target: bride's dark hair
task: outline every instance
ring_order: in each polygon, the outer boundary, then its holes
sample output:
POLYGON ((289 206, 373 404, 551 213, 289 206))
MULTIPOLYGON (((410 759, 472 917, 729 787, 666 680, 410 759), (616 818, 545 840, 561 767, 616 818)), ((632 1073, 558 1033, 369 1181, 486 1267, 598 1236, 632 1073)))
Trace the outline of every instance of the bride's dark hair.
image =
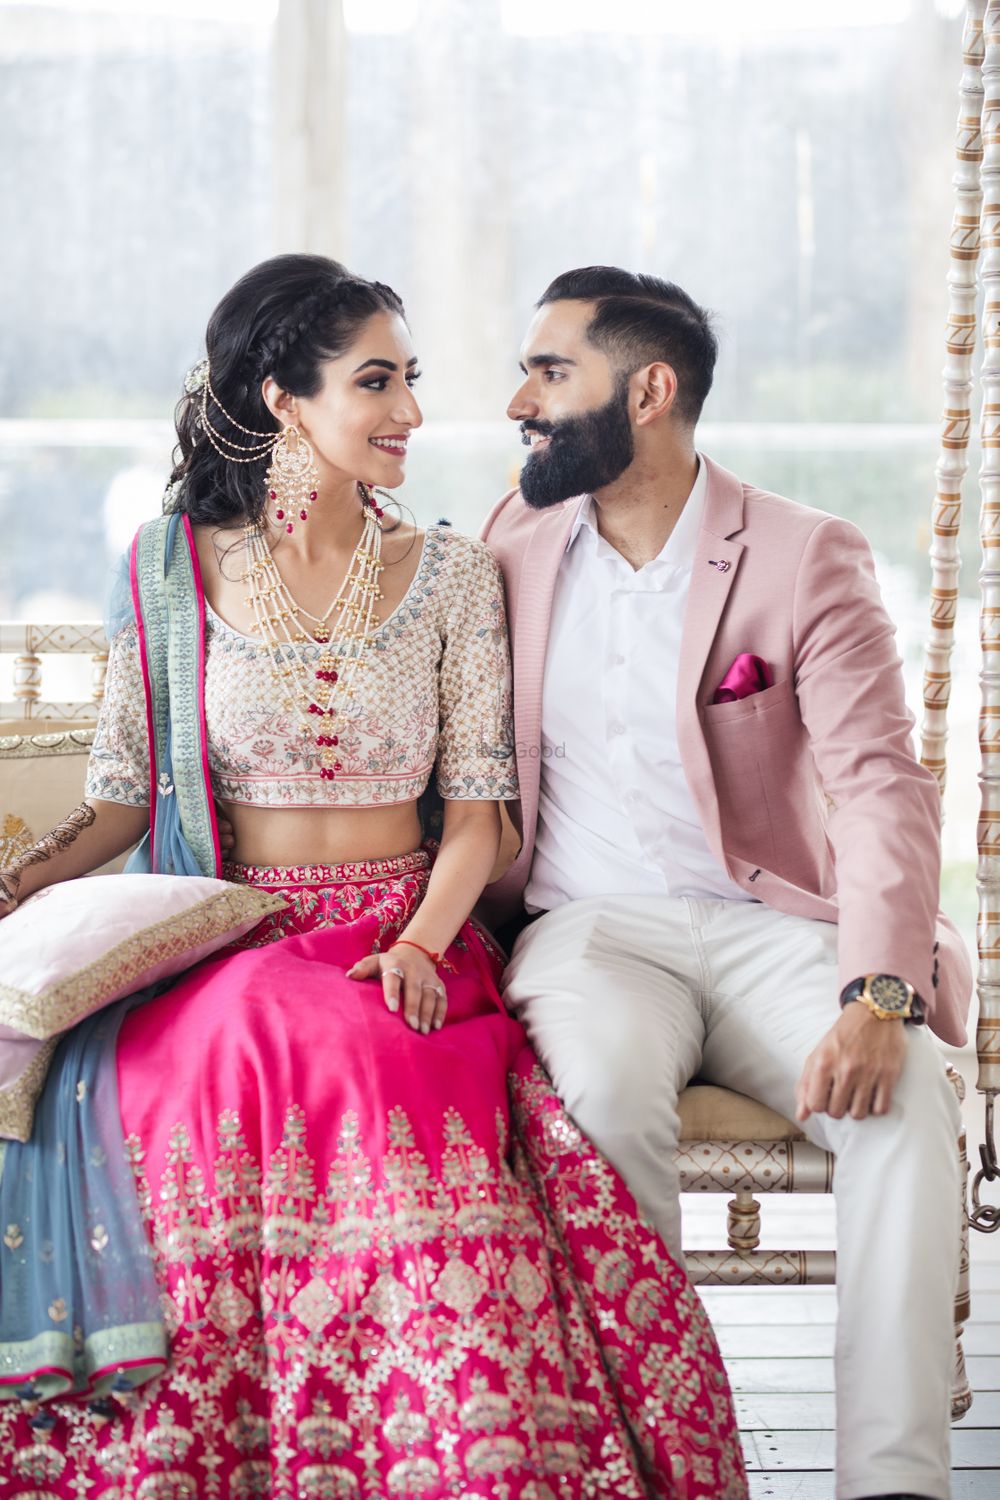
MULTIPOLYGON (((389 286, 354 276, 339 262, 313 254, 287 254, 268 259, 247 272, 220 301, 209 319, 205 340, 211 385, 224 412, 208 397, 208 418, 222 436, 246 447, 262 440, 247 437, 239 427, 258 433, 277 432, 280 426, 263 401, 260 386, 269 375, 288 393, 309 399, 322 389, 322 363, 343 353, 371 315, 387 311, 405 316, 401 300, 389 286)), ((262 520, 266 498, 264 480, 269 453, 249 463, 230 462, 219 454, 202 427, 200 390, 183 395, 174 412, 178 439, 166 508, 185 512, 193 522, 223 525, 262 520)))

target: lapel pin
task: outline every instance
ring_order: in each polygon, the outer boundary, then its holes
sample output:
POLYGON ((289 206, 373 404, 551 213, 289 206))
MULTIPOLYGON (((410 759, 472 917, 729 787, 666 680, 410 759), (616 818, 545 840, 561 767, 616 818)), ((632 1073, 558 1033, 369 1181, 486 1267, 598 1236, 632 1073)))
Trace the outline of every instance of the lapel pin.
POLYGON ((719 572, 724 574, 729 571, 731 565, 728 560, 709 560, 709 565, 715 567, 719 572))

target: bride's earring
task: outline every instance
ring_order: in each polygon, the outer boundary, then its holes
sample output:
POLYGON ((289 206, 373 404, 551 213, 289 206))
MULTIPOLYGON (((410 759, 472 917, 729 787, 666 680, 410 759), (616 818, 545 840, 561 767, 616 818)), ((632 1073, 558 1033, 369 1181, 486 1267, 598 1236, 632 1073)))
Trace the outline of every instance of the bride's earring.
POLYGON ((272 450, 270 464, 265 477, 268 497, 273 506, 273 519, 276 524, 283 525, 288 534, 293 533, 295 520, 307 521, 311 505, 317 500, 318 473, 313 448, 295 425, 284 427, 272 450))

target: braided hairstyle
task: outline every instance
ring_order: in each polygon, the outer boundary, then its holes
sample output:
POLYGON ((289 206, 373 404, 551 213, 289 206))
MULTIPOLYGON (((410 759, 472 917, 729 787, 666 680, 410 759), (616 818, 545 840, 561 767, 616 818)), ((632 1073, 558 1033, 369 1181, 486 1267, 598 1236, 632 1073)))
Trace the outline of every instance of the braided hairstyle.
MULTIPOLYGON (((292 396, 316 397, 323 385, 323 363, 344 353, 369 317, 384 311, 404 315, 401 300, 389 286, 354 276, 340 263, 319 255, 289 254, 268 259, 247 272, 221 300, 209 319, 205 340, 211 383, 225 413, 208 397, 208 418, 223 436, 244 444, 255 442, 228 421, 255 432, 277 432, 280 425, 264 403, 260 386, 269 375, 292 396)), ((225 526, 262 520, 266 498, 264 480, 269 454, 249 463, 228 462, 215 450, 201 426, 201 392, 184 393, 174 412, 178 439, 166 508, 186 513, 193 522, 225 526)))

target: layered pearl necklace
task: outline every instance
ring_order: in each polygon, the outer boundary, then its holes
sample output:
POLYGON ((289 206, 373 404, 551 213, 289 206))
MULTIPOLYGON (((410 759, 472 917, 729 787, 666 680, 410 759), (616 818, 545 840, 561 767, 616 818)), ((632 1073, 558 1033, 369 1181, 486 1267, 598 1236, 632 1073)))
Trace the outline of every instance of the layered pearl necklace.
POLYGON ((343 766, 337 756, 339 720, 358 672, 364 667, 363 657, 372 632, 376 602, 383 597, 379 584, 381 572, 382 512, 372 490, 359 483, 364 519, 362 534, 340 588, 324 615, 318 618, 295 601, 282 578, 261 527, 249 523, 244 529, 246 569, 241 578, 249 589, 245 600, 268 654, 273 676, 286 709, 299 720, 303 737, 311 739, 320 751, 320 777, 332 781, 343 766), (305 642, 323 647, 314 668, 304 661, 298 648, 305 642), (340 610, 336 625, 330 623, 334 610, 340 610), (304 620, 313 622, 307 631, 304 620))

